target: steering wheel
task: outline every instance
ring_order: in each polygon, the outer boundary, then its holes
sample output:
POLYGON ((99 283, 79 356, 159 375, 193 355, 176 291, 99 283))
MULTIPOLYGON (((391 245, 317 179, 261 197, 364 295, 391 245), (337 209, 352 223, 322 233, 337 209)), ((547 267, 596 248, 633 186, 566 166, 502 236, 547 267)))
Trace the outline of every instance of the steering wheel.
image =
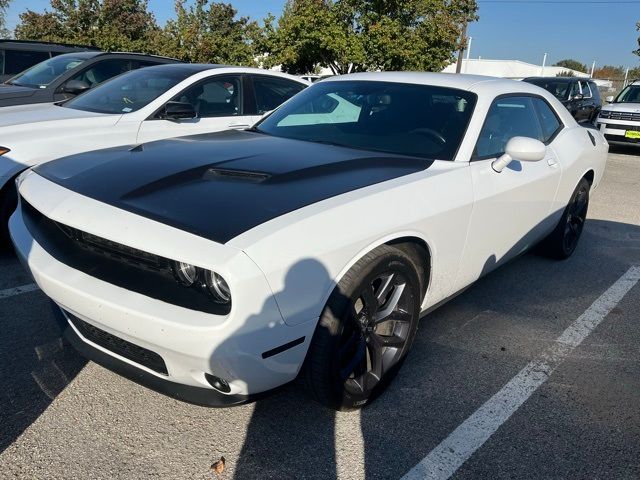
POLYGON ((435 139, 440 145, 444 146, 447 142, 446 138, 441 134, 435 130, 428 128, 417 128, 419 129, 412 130, 411 133, 415 133, 435 139))

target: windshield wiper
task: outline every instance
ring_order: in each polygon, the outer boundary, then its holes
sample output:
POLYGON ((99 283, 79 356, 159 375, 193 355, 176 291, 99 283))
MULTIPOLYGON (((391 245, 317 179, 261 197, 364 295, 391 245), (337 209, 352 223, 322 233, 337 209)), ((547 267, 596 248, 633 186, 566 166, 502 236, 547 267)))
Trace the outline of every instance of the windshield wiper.
POLYGON ((246 128, 245 131, 250 132, 257 133, 261 134, 268 135, 267 132, 264 131, 260 129, 256 126, 251 126, 253 127, 246 128))

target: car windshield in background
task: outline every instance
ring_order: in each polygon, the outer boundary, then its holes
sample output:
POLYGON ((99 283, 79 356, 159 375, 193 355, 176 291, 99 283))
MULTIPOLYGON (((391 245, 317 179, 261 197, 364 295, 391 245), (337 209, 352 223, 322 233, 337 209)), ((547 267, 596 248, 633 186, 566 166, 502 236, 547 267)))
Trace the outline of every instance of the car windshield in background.
POLYGON ((640 103, 640 85, 629 85, 621 92, 615 100, 614 103, 640 103))
POLYGON ((174 86, 189 76, 192 72, 177 70, 162 70, 162 67, 148 67, 126 73, 104 83, 90 90, 85 93, 66 102, 62 106, 79 110, 109 114, 120 114, 134 112, 144 107, 174 86))
POLYGON ((568 99, 569 93, 570 82, 564 81, 559 81, 551 79, 538 79, 534 80, 526 80, 530 83, 540 87, 546 90, 552 94, 558 99, 563 101, 568 99))
POLYGON ((61 75, 69 70, 74 68, 86 60, 86 58, 78 57, 71 55, 61 55, 44 61, 35 65, 7 81, 8 84, 36 88, 44 88, 61 75))
POLYGON ((329 81, 318 83, 297 95, 261 122, 255 130, 274 136, 323 143, 335 144, 340 146, 434 159, 453 160, 469 123, 477 98, 473 93, 449 88, 390 82, 360 81, 329 81))

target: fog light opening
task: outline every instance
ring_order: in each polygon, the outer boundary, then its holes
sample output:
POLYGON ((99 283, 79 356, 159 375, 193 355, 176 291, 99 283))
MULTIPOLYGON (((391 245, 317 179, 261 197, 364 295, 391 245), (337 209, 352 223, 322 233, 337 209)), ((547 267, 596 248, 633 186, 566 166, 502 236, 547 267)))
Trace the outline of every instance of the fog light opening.
POLYGON ((225 380, 221 378, 215 376, 205 372, 205 378, 210 385, 217 390, 223 393, 230 393, 230 387, 229 383, 225 380))

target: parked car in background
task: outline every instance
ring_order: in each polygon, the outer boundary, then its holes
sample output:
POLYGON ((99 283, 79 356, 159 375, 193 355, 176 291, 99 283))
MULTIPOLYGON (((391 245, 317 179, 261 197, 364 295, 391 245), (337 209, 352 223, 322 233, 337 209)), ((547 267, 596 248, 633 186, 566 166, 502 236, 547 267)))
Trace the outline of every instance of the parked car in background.
POLYGON ((10 40, 4 39, 0 41, 0 81, 4 81, 40 62, 61 54, 83 51, 100 51, 97 48, 88 46, 21 40, 10 40))
POLYGON ((131 70, 154 65, 180 62, 177 60, 158 56, 130 53, 87 51, 59 55, 37 64, 8 80, 0 86, 0 107, 39 103, 44 103, 65 100, 81 93, 111 78, 131 70))
POLYGON ((594 124, 602 106, 602 102, 598 88, 594 81, 588 78, 568 77, 530 77, 523 80, 524 81, 536 85, 550 92, 569 110, 576 121, 580 123, 594 124))
POLYGON ((212 406, 236 405, 302 376, 315 399, 332 408, 360 408, 387 388, 411 348, 420 316, 502 264, 536 245, 551 258, 564 259, 573 254, 583 229, 591 192, 602 178, 609 147, 599 131, 580 127, 557 99, 543 90, 523 82, 475 76, 401 72, 353 74, 326 79, 302 91, 249 130, 224 132, 156 142, 135 149, 119 148, 75 155, 35 167, 17 178, 21 204, 9 223, 16 252, 43 292, 54 301, 67 339, 86 356, 138 382, 180 399, 212 406))
POLYGON ((609 104, 603 107, 597 120, 597 125, 600 130, 608 141, 613 144, 634 145, 640 146, 640 81, 636 80, 625 87, 615 98, 611 96, 606 99, 609 104))
POLYGON ((159 139, 224 130, 230 128, 247 128, 262 116, 308 86, 307 82, 290 75, 259 69, 178 63, 148 67, 121 75, 77 97, 58 104, 28 105, 4 108, 0 112, 0 241, 7 240, 6 226, 8 218, 15 207, 16 197, 13 179, 26 168, 57 158, 81 152, 122 145, 137 145, 159 139))

